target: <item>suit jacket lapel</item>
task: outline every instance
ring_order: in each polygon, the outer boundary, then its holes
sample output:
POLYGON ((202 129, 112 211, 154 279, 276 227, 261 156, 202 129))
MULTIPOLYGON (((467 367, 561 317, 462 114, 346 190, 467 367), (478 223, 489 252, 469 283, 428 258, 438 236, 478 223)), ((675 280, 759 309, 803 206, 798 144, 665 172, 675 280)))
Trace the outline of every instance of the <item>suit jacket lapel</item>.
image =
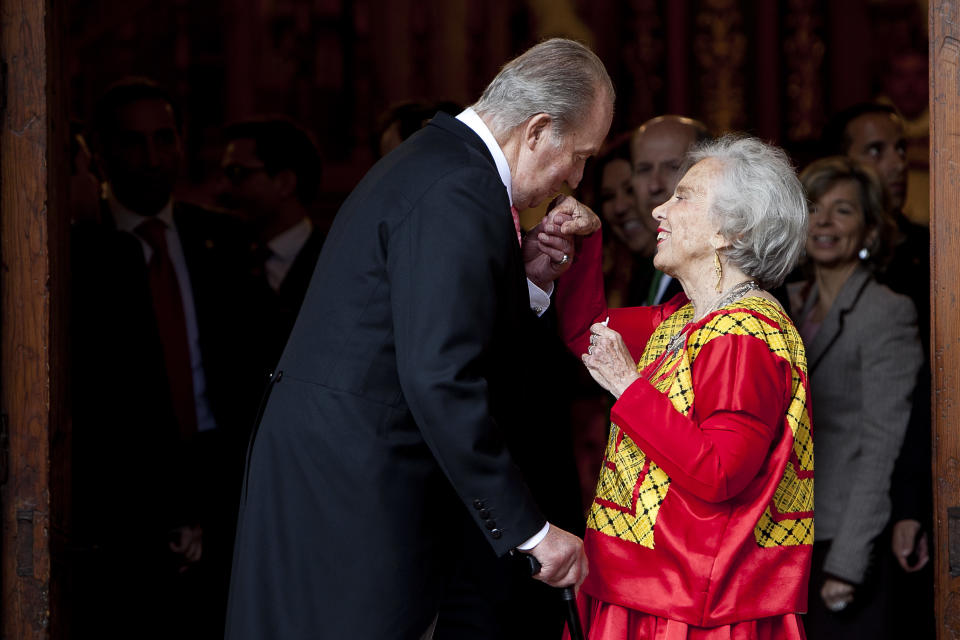
MULTIPOLYGON (((811 342, 806 348, 809 370, 811 376, 821 360, 842 332, 846 315, 854 308, 871 276, 870 271, 859 265, 844 284, 836 300, 824 319, 820 328, 811 342)), ((805 316, 819 295, 818 287, 814 284, 808 297, 801 318, 805 316)))

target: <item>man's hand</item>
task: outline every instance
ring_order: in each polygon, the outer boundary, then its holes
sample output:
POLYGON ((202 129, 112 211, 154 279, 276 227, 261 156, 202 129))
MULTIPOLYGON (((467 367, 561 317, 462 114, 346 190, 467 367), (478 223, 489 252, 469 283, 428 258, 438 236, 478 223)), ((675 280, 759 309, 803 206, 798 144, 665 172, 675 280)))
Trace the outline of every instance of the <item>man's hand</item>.
POLYGON ((543 290, 547 290, 550 284, 571 266, 574 255, 574 243, 572 237, 561 232, 561 224, 571 219, 567 214, 550 212, 541 221, 523 240, 522 251, 527 278, 543 290))
POLYGON ((171 531, 171 539, 169 543, 169 549, 178 556, 179 565, 179 572, 183 572, 187 570, 189 566, 198 562, 202 556, 202 545, 203 531, 201 526, 181 526, 171 531))
POLYGON ((570 267, 575 253, 574 235, 588 235, 600 228, 600 220, 590 209, 570 196, 560 195, 549 205, 548 212, 536 227, 523 240, 523 256, 527 278, 544 290, 570 267))
POLYGON ((553 587, 562 587, 579 586, 585 578, 588 572, 587 560, 583 550, 583 544, 580 538, 555 526, 551 525, 545 538, 530 550, 523 552, 532 554, 541 565, 541 570, 533 577, 553 587))
POLYGON ((927 533, 921 531, 922 526, 919 521, 911 519, 904 519, 895 523, 893 527, 891 545, 892 551, 901 567, 907 572, 913 572, 921 570, 930 560, 927 533), (911 555, 915 558, 911 564, 911 555))

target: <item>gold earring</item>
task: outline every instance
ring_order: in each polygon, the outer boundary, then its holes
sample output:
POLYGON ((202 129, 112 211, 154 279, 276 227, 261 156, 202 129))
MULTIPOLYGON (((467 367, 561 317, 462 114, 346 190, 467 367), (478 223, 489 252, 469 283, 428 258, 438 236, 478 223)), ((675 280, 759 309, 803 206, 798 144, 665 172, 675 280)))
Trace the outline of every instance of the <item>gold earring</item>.
POLYGON ((715 270, 717 281, 715 287, 716 292, 719 293, 722 291, 721 285, 722 277, 722 267, 718 251, 715 251, 715 270))

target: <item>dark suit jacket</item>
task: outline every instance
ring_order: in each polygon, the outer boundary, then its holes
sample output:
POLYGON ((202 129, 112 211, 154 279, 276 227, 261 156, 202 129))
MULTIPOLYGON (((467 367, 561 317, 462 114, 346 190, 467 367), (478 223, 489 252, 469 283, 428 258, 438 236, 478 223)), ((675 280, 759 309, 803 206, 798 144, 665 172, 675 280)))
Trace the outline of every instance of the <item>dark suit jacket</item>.
POLYGON ((228 616, 227 638, 419 638, 436 612, 451 559, 462 552, 461 523, 467 517, 499 556, 536 533, 545 522, 505 444, 505 435, 518 427, 512 414, 523 386, 524 341, 534 324, 507 194, 481 138, 460 122, 442 114, 372 168, 341 208, 326 240, 300 313, 279 363, 265 411, 251 443, 236 546, 228 616))
MULTIPOLYGON (((244 346, 253 342, 244 330, 243 252, 247 246, 233 220, 194 206, 177 203, 173 213, 191 280, 209 401, 219 429, 202 433, 189 442, 182 440, 174 415, 141 243, 134 235, 117 230, 107 212, 104 224, 76 226, 72 239, 72 321, 71 338, 73 377, 73 522, 76 557, 75 585, 78 596, 97 591, 96 585, 105 585, 117 593, 118 601, 100 600, 106 608, 89 616, 105 625, 117 611, 143 621, 145 607, 163 607, 152 594, 176 574, 167 547, 170 528, 188 524, 203 524, 205 529, 204 559, 214 561, 218 552, 229 557, 232 538, 230 500, 238 496, 243 460, 238 442, 246 442, 242 432, 252 424, 259 381, 249 373, 244 346)), ((223 560, 221 572, 230 566, 223 560)), ((88 602, 82 609, 98 606, 88 602)))

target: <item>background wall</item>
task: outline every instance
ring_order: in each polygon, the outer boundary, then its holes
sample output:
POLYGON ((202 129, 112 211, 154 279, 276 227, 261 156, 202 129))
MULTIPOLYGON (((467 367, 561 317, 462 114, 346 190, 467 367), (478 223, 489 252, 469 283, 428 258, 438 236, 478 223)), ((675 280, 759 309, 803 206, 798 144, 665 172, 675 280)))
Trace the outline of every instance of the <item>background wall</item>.
MULTIPOLYGON (((699 117, 717 131, 747 130, 785 146, 801 164, 815 154, 813 145, 827 116, 839 109, 886 92, 914 95, 913 103, 898 105, 919 130, 915 164, 922 173, 926 162, 926 69, 896 64, 910 51, 927 56, 927 2, 920 0, 442 0, 219 0, 67 0, 69 33, 63 48, 73 119, 85 121, 97 96, 111 82, 128 74, 147 75, 172 88, 186 111, 190 165, 182 190, 189 197, 203 200, 219 158, 219 127, 230 120, 265 112, 280 112, 295 117, 314 132, 325 160, 323 195, 316 214, 327 218, 374 160, 369 137, 377 115, 394 102, 414 98, 472 103, 503 62, 544 37, 563 34, 589 43, 606 63, 619 93, 613 133, 625 130, 656 114, 671 112, 699 117)), ((926 197, 926 188, 914 186, 912 195, 926 197)), ((913 217, 927 219, 924 202, 913 217)))

